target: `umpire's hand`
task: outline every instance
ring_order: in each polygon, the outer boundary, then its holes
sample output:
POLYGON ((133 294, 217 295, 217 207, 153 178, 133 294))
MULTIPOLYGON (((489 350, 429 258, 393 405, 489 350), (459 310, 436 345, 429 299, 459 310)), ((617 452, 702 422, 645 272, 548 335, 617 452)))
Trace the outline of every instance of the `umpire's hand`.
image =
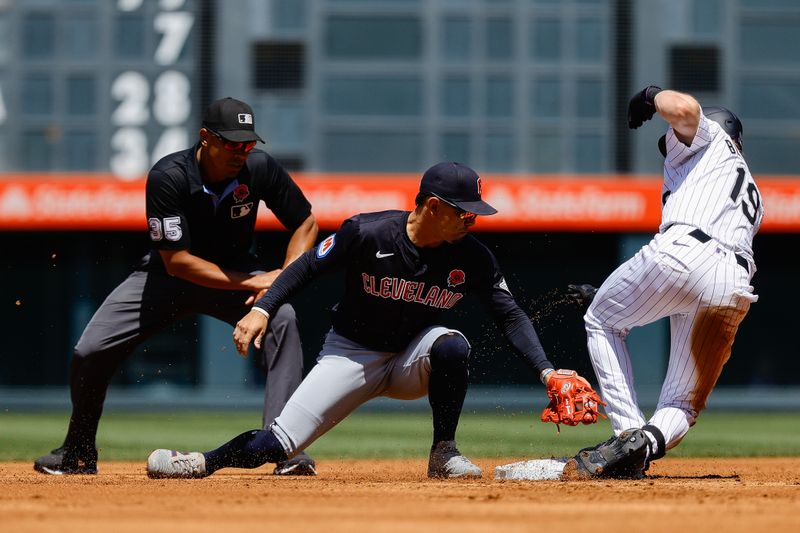
POLYGON ((254 341, 254 346, 259 350, 262 345, 262 341, 267 329, 268 319, 264 314, 257 311, 251 311, 237 323, 234 329, 233 334, 234 343, 239 354, 246 358, 250 343, 254 341))

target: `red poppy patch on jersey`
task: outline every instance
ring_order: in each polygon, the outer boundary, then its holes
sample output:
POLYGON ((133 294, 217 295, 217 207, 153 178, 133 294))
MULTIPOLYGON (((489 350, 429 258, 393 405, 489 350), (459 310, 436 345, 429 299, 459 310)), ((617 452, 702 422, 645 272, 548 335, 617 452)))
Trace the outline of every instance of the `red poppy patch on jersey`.
POLYGON ((335 234, 332 234, 320 243, 317 248, 316 254, 317 258, 324 258, 333 248, 335 244, 335 234))
POLYGON ((247 198, 250 194, 248 186, 245 184, 239 184, 234 190, 232 194, 236 202, 240 202, 247 198))
POLYGON ((449 274, 448 278, 447 283, 449 287, 455 287, 464 283, 465 281, 465 274, 463 270, 457 269, 453 269, 449 274))

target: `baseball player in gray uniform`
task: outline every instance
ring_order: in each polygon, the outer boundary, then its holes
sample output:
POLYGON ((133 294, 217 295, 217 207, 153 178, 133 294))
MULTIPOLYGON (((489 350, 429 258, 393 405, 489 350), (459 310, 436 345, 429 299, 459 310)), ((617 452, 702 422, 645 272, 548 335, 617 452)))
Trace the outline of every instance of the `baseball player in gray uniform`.
POLYGON ((273 313, 296 292, 323 273, 345 271, 345 291, 333 314, 333 327, 327 335, 318 362, 268 429, 247 431, 213 451, 184 453, 163 449, 155 450, 148 459, 148 474, 152 477, 204 477, 224 467, 254 468, 271 461, 276 462, 291 458, 348 416, 356 407, 378 396, 412 400, 427 394, 432 411, 433 438, 428 467, 429 478, 480 478, 482 470, 457 450, 455 435, 468 382, 469 343, 462 333, 441 325, 441 312, 458 306, 467 293, 476 293, 516 353, 524 359, 546 385, 569 371, 554 372, 530 320, 514 300, 492 252, 468 233, 479 215, 491 215, 497 211, 481 199, 481 179, 471 168, 446 161, 431 167, 423 176, 414 211, 388 211, 356 215, 345 221, 340 229, 283 271, 267 293, 237 325, 233 336, 239 352, 245 353, 251 341, 258 347, 273 313))
POLYGON ((756 297, 750 284, 755 271, 752 242, 764 216, 761 195, 742 154, 742 123, 730 110, 717 107, 702 108, 693 96, 649 85, 630 100, 627 125, 634 130, 657 113, 670 124, 666 134, 658 141, 664 158, 664 171, 662 221, 658 234, 632 258, 616 269, 602 284, 585 316, 589 352, 615 436, 595 447, 584 449, 568 462, 565 474, 586 477, 642 478, 651 461, 660 458, 683 439, 703 408, 730 354, 736 331, 756 297), (648 421, 637 404, 626 338, 631 328, 653 322, 664 317, 670 317, 671 343, 668 368, 656 409, 648 421))

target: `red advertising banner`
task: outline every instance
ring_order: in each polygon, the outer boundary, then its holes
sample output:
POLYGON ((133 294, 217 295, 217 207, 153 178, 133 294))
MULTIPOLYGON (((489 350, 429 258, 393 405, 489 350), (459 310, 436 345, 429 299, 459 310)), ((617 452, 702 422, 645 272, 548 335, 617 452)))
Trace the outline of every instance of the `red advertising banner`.
MULTIPOLYGON (((657 176, 583 175, 579 176, 545 175, 496 175, 484 181, 484 199, 497 208, 500 213, 490 217, 480 217, 475 229, 486 231, 563 231, 656 232, 660 221, 661 178, 657 176)), ((0 231, 89 230, 146 230, 144 181, 121 182, 109 175, 22 174, 1 176, 0 181, 0 231)), ((408 174, 364 174, 352 175, 296 173, 295 178, 312 204, 314 213, 321 227, 326 230, 335 230, 344 219, 356 213, 392 209, 412 209, 420 176, 408 174)), ((762 232, 800 232, 800 176, 771 176, 758 179, 766 212, 762 232)), ((259 213, 258 228, 275 229, 281 226, 263 205, 259 213)))

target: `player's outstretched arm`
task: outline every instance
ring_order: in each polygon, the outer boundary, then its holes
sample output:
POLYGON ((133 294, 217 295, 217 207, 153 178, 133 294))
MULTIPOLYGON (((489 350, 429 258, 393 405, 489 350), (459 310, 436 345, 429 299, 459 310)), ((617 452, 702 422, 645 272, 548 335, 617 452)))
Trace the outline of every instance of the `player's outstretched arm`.
POLYGON ((313 248, 317 238, 319 230, 315 217, 311 214, 307 218, 291 235, 290 240, 287 246, 286 255, 282 269, 278 269, 251 277, 244 282, 248 289, 254 291, 245 302, 245 306, 250 306, 261 299, 271 287, 276 278, 294 261, 313 248))

